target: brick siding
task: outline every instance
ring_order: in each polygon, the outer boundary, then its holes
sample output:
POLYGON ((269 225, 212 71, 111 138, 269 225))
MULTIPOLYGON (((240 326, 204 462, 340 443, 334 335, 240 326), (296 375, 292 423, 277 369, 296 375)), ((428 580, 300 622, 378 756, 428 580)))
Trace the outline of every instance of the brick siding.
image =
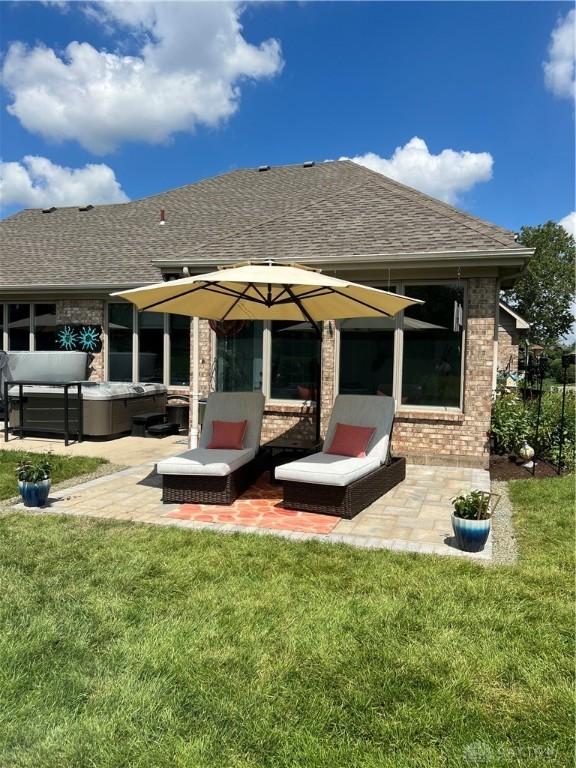
POLYGON ((518 331, 510 331, 506 328, 500 327, 498 331, 498 370, 508 370, 512 373, 518 372, 519 347, 518 331))
MULTIPOLYGON (((56 321, 58 325, 75 324, 86 324, 104 326, 104 302, 100 300, 67 299, 56 301, 56 321)), ((100 381, 104 379, 104 348, 99 353, 89 354, 89 381, 100 381)))

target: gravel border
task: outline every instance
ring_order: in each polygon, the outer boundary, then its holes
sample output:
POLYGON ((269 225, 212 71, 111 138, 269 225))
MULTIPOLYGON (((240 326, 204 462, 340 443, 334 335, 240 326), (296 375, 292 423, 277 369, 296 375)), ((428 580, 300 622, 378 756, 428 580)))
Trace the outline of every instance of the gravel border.
MULTIPOLYGON (((128 469, 128 466, 111 463, 105 463, 100 465, 90 473, 85 473, 81 475, 73 476, 51 486, 50 492, 71 487, 71 484, 77 485, 128 469)), ((21 502, 20 495, 5 499, 0 501, 0 513, 6 513, 14 505, 21 502)))
POLYGON ((491 492, 500 495, 500 500, 493 515, 492 524, 492 565, 515 565, 518 560, 518 553, 513 521, 513 510, 508 491, 508 482, 493 480, 491 484, 491 492))

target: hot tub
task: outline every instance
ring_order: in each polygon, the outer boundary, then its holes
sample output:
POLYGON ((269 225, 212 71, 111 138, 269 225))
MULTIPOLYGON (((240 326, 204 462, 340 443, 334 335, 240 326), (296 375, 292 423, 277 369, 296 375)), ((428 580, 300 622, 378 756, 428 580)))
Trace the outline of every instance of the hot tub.
MULTIPOLYGON (((132 427, 132 416, 150 412, 166 413, 166 387, 159 384, 147 383, 100 382, 81 381, 83 421, 82 434, 88 437, 110 437, 129 432, 132 427)), ((23 386, 22 407, 19 403, 19 386, 9 387, 9 422, 12 429, 19 432, 20 422, 20 406, 22 408, 25 434, 63 431, 65 398, 63 386, 39 384, 23 386)), ((80 411, 76 385, 72 384, 69 390, 69 433, 74 434, 78 433, 80 411)))

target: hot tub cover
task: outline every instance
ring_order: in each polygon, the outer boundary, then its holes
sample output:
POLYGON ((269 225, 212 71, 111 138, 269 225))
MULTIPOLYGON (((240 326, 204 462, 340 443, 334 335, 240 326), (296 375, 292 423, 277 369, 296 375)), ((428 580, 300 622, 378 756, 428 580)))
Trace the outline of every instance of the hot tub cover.
MULTIPOLYGON (((154 383, 102 382, 82 381, 82 392, 84 400, 103 400, 122 399, 166 393, 167 389, 165 385, 154 383)), ((62 395, 64 391, 62 386, 31 385, 22 387, 23 393, 28 395, 33 394, 62 395)), ((9 396, 18 397, 20 387, 14 386, 9 389, 9 396)), ((77 390, 72 386, 69 390, 69 396, 76 396, 77 390)))

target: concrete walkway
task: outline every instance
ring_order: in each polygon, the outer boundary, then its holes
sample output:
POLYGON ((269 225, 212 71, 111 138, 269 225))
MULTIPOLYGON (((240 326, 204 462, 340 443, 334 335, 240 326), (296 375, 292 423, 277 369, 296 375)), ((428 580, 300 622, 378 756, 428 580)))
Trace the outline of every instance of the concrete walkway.
MULTIPOLYGON (((109 440, 86 440, 82 442, 74 442, 66 447, 62 439, 39 438, 26 436, 23 440, 13 436, 6 442, 0 437, 0 450, 22 450, 34 452, 53 452, 61 455, 98 457, 106 459, 113 464, 128 466, 136 466, 147 463, 156 462, 166 457, 186 451, 188 447, 188 440, 186 435, 175 435, 162 438, 152 438, 125 436, 109 440)), ((0 421, 0 429, 4 425, 0 421)))
MULTIPOLYGON (((402 551, 469 557, 478 560, 490 560, 492 553, 491 538, 481 553, 464 553, 454 547, 452 539, 450 499, 459 492, 473 489, 490 490, 489 472, 477 469, 408 465, 406 480, 351 520, 337 520, 329 533, 318 533, 311 514, 282 512, 288 523, 285 530, 277 523, 272 527, 250 525, 248 520, 244 524, 206 521, 187 513, 187 505, 163 504, 160 499, 160 479, 155 472, 155 460, 186 450, 186 437, 158 440, 147 438, 125 438, 107 443, 83 443, 61 450, 61 443, 56 452, 87 455, 99 455, 131 467, 123 471, 55 492, 46 511, 70 515, 174 526, 194 530, 205 529, 224 532, 238 532, 279 535, 296 540, 314 539, 329 542, 340 542, 367 548, 385 548, 402 551), (298 525, 290 520, 289 514, 299 515, 298 525), (312 519, 308 529, 306 521, 308 517, 312 519)), ((38 441, 33 449, 30 439, 8 443, 10 447, 45 451, 47 441, 38 441)), ((250 499, 250 490, 244 497, 250 499)))

